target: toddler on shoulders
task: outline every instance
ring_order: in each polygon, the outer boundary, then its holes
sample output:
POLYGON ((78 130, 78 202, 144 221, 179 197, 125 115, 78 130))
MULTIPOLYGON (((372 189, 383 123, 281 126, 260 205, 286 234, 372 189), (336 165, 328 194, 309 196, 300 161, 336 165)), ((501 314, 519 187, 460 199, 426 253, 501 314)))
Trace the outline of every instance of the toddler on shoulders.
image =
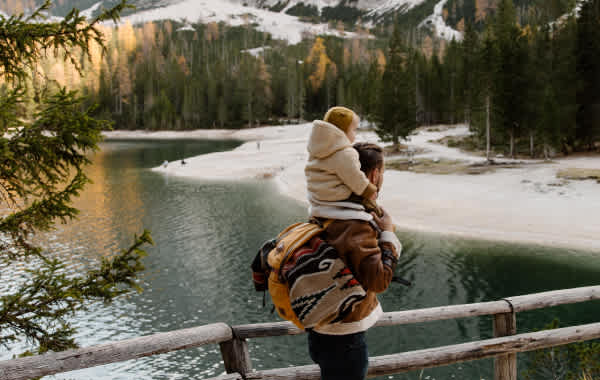
POLYGON ((360 119, 353 111, 347 108, 338 106, 330 109, 325 115, 324 120, 314 120, 307 147, 309 155, 308 162, 305 168, 309 202, 313 205, 320 202, 329 202, 344 201, 354 197, 360 197, 361 202, 369 212, 374 211, 381 217, 381 210, 374 201, 378 190, 360 169, 359 153, 351 146, 356 137, 356 133, 360 119))

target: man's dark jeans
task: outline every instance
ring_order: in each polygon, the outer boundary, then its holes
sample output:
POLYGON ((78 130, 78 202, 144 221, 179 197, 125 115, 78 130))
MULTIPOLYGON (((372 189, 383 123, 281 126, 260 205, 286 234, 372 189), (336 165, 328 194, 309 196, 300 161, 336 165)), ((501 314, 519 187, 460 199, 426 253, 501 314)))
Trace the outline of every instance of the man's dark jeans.
POLYGON ((323 335, 309 330, 308 337, 309 352, 312 360, 320 366, 322 380, 365 380, 368 367, 368 352, 365 337, 365 332, 346 335, 323 335))

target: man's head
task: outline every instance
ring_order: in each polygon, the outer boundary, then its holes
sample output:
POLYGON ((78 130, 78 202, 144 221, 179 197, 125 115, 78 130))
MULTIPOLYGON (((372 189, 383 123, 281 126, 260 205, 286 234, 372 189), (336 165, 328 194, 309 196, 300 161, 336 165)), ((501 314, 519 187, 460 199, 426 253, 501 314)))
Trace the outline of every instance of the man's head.
POLYGON ((361 142, 353 145, 354 149, 356 149, 359 154, 359 158, 361 165, 361 169, 370 181, 372 183, 380 190, 383 182, 383 174, 385 169, 383 149, 377 145, 372 143, 361 142))
POLYGON ((345 107, 337 106, 329 109, 325 115, 323 120, 334 125, 343 131, 349 139, 352 144, 356 137, 356 132, 360 120, 356 114, 351 110, 345 107))

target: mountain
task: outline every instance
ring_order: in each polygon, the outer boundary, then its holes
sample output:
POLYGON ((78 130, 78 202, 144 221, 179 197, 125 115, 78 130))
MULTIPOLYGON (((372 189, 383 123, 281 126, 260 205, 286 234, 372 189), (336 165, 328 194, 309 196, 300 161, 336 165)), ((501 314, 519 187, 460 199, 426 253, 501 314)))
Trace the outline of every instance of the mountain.
MULTIPOLYGON (((354 30, 357 24, 366 29, 396 21, 411 29, 419 25, 446 39, 460 38, 460 33, 446 25, 442 10, 448 0, 129 0, 135 9, 123 12, 123 20, 138 23, 168 19, 190 23, 224 22, 235 26, 249 24, 263 31, 270 33, 274 38, 287 40, 291 43, 299 43, 304 33, 321 34, 331 34, 348 37, 356 36, 340 30, 354 30)), ((109 8, 116 4, 119 0, 54 0, 52 16, 64 16, 73 8, 78 8, 86 16, 90 18, 98 14, 102 8, 109 8)), ((25 12, 40 4, 43 0, 0 0, 0 12, 7 14, 25 12)))
MULTIPOLYGON (((398 15, 409 15, 413 9, 418 11, 417 21, 412 23, 417 24, 432 13, 434 5, 440 0, 131 0, 136 9, 126 11, 123 18, 124 22, 138 23, 168 19, 191 23, 225 22, 233 26, 249 24, 262 31, 271 33, 274 38, 287 40, 291 43, 299 43, 304 33, 321 34, 330 34, 348 37, 356 36, 354 33, 340 31, 353 29, 359 22, 365 27, 371 27, 383 22, 388 22, 398 15)), ((63 16, 74 7, 79 8, 88 18, 97 15, 103 7, 108 8, 115 4, 118 0, 56 0, 52 13, 56 16, 63 16)), ((21 1, 20 9, 28 9, 35 0, 10 0, 10 4, 21 1)), ((9 0, 0 0, 0 10, 12 11, 1 5, 8 4, 9 0)))
MULTIPOLYGON (((472 23, 482 28, 486 18, 494 13, 499 0, 130 0, 136 9, 124 12, 123 22, 138 23, 168 19, 190 23, 224 22, 233 25, 250 25, 271 34, 274 38, 287 40, 291 43, 298 43, 305 33, 318 34, 331 34, 346 37, 354 37, 355 33, 342 31, 355 30, 356 24, 368 29, 398 21, 406 30, 417 27, 441 38, 449 40, 461 38, 465 23, 472 23)), ((519 12, 521 25, 527 24, 529 14, 542 15, 546 18, 538 21, 551 22, 572 11, 572 0, 549 0, 545 1, 513 0, 519 12)), ((80 9, 85 16, 93 17, 103 8, 110 8, 119 0, 54 0, 53 16, 63 16, 74 7, 80 9)), ((0 0, 0 15, 27 11, 43 0, 0 0)))

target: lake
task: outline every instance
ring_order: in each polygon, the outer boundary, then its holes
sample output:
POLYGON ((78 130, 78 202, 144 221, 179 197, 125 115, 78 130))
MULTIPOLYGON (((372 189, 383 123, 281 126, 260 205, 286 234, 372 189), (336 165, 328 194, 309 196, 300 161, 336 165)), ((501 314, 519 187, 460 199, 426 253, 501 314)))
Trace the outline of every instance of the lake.
MULTIPOLYGON (((145 292, 120 299, 110 305, 94 304, 88 312, 77 316, 77 341, 84 346, 218 322, 234 325, 278 320, 269 303, 263 309, 262 294, 253 290, 249 265, 261 243, 291 223, 307 219, 306 209, 303 205, 279 193, 275 184, 266 180, 218 182, 178 178, 150 171, 165 160, 171 165, 181 165, 181 158, 210 152, 234 149, 240 142, 172 140, 168 141, 108 141, 103 143, 88 171, 93 180, 75 204, 82 211, 79 220, 65 225, 43 239, 47 246, 69 260, 75 269, 129 245, 144 228, 151 230, 156 246, 149 248, 142 280, 145 292)), ((495 300, 509 296, 573 287, 597 285, 600 277, 600 257, 589 252, 454 238, 438 235, 403 231, 398 234, 405 247, 397 272, 414 283, 410 288, 395 283, 379 298, 385 311, 392 311, 495 300)), ((67 373, 49 379, 201 379, 224 373, 218 345, 211 345, 132 361, 67 373)), ((369 355, 374 356, 476 340, 493 336, 491 316, 402 326, 374 328, 368 332, 369 355)), ((251 340, 249 344, 254 368, 261 369, 310 364, 305 335, 251 340)), ((600 314, 600 302, 591 302, 518 314, 517 323, 519 333, 541 328, 558 317, 562 326, 594 322, 600 314)), ((492 379, 492 359, 382 378, 388 379, 492 379)), ((519 355, 520 370, 524 369, 526 355, 519 355)), ((13 354, 2 349, 0 358, 7 359, 13 354)))

